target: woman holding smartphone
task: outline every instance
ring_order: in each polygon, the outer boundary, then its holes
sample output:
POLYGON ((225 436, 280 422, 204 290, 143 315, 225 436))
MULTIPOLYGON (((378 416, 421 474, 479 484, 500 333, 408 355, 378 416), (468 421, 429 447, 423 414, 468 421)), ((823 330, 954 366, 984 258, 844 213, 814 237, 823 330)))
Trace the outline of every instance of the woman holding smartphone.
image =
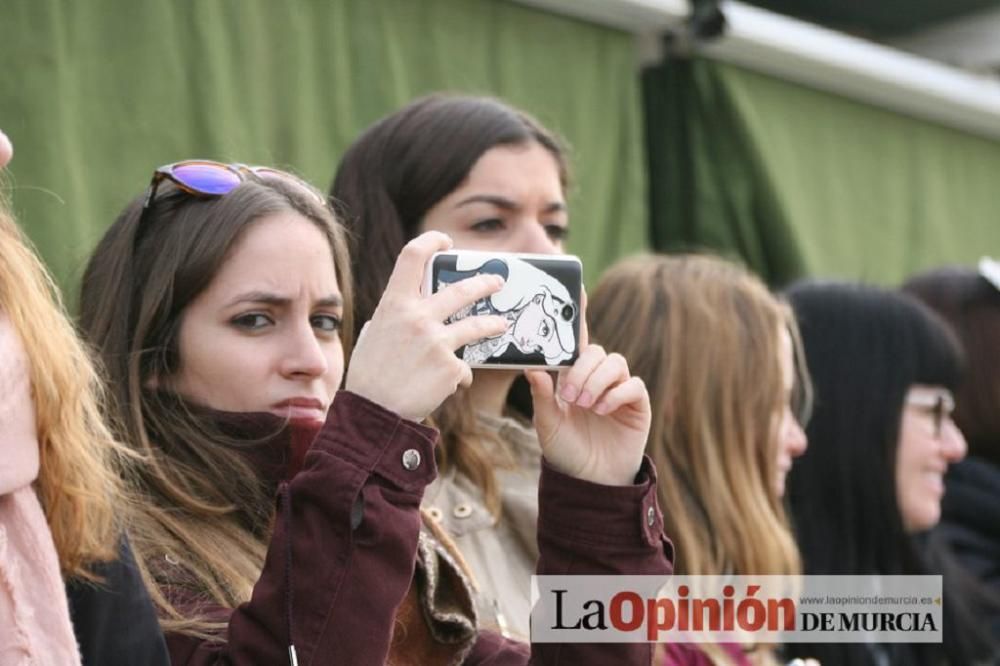
MULTIPOLYGON (((436 431, 419 422, 471 378, 470 367, 454 355, 456 347, 500 332, 504 323, 488 316, 442 324, 451 313, 501 288, 493 276, 475 277, 424 299, 419 281, 430 255, 451 245, 442 233, 423 234, 403 247, 381 300, 355 345, 343 389, 339 390, 352 344, 352 279, 342 231, 320 194, 292 175, 271 169, 193 161, 157 168, 148 194, 135 198, 105 235, 89 262, 81 290, 82 325, 108 365, 123 439, 151 461, 139 478, 144 507, 134 538, 176 664, 243 663, 429 664, 444 663, 646 663, 650 650, 644 645, 520 646, 478 629, 463 572, 440 544, 422 532, 419 506, 426 485, 434 480, 436 431)), ((597 388, 618 427, 633 437, 604 436, 581 443, 574 435, 590 411, 563 407, 550 396, 542 407, 552 418, 543 474, 540 573, 668 573, 658 514, 648 524, 634 520, 655 492, 653 474, 640 449, 648 422, 648 401, 641 383, 602 380, 597 388), (597 506, 587 498, 609 469, 636 483, 611 491, 615 500, 597 506), (616 548, 594 546, 593 530, 617 534, 616 548)))
MULTIPOLYGON (((408 240, 431 229, 449 234, 456 249, 549 254, 562 254, 570 222, 565 197, 569 174, 564 151, 554 135, 525 113, 492 98, 434 94, 415 101, 371 126, 351 145, 340 162, 329 194, 352 235, 352 268, 359 284, 356 329, 372 316, 398 254, 408 240)), ((519 371, 476 370, 472 384, 460 390, 433 413, 433 422, 442 431, 441 478, 427 490, 425 506, 460 548, 478 584, 480 616, 509 635, 528 635, 530 578, 539 552, 535 532, 539 475, 555 415, 548 406, 557 391, 560 408, 588 415, 565 444, 573 448, 594 437, 625 441, 628 447, 640 445, 635 432, 623 427, 595 387, 606 382, 623 386, 635 383, 623 358, 587 343, 582 311, 578 361, 560 376, 557 386, 545 371, 524 372, 531 389, 531 406, 521 410, 508 406, 519 371)), ((604 467, 598 482, 615 485, 631 484, 630 469, 604 467)))

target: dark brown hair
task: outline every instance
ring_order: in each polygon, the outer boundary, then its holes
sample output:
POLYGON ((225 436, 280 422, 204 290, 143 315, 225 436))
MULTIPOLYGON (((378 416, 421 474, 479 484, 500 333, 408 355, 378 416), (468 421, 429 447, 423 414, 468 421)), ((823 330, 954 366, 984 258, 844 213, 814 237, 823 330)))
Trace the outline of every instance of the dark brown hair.
MULTIPOLYGON (((371 317, 381 297, 398 256, 406 242, 416 236, 423 216, 436 204, 461 185, 479 158, 494 146, 538 143, 554 155, 564 190, 569 179, 564 148, 559 140, 529 115, 494 98, 437 94, 417 99, 371 126, 352 144, 342 158, 330 190, 331 201, 350 233, 352 269, 357 281, 355 320, 356 332, 371 317)), ((499 506, 492 470, 492 461, 487 460, 475 442, 488 435, 477 428, 473 412, 464 391, 460 390, 435 413, 433 420, 442 433, 442 470, 453 465, 483 490, 488 507, 496 513, 499 506)))
POLYGON ((81 300, 81 328, 102 357, 109 376, 118 436, 144 456, 149 463, 137 472, 141 507, 131 536, 152 595, 159 607, 165 629, 207 636, 220 627, 196 617, 187 617, 168 602, 160 588, 178 581, 157 576, 165 555, 183 562, 185 583, 213 602, 230 608, 248 600, 262 567, 273 511, 273 488, 266 487, 237 445, 168 390, 153 388, 154 380, 172 375, 179 367, 178 339, 183 311, 210 283, 225 262, 232 247, 257 219, 292 210, 314 223, 325 235, 331 248, 338 282, 344 296, 344 353, 349 355, 351 339, 351 276, 344 235, 330 210, 303 186, 277 178, 261 180, 248 175, 248 180, 224 197, 196 198, 166 184, 144 215, 142 196, 132 201, 105 234, 90 259, 82 281, 81 300))

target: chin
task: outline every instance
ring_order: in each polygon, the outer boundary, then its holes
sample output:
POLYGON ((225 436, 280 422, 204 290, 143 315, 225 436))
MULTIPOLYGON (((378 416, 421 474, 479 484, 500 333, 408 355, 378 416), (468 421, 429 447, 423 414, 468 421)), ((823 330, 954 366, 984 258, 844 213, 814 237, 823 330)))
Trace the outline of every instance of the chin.
POLYGON ((928 507, 915 516, 912 516, 909 520, 905 521, 906 531, 910 533, 917 533, 924 532, 933 528, 940 522, 940 506, 932 508, 928 507))
POLYGON ((784 498, 786 488, 787 472, 780 472, 778 475, 774 483, 774 491, 777 498, 780 499, 784 498))

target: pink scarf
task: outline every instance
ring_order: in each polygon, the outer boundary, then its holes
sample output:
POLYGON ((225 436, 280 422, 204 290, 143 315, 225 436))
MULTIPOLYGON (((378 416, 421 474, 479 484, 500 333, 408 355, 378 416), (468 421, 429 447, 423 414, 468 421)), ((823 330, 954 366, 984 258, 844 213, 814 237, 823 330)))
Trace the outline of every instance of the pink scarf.
POLYGON ((0 311, 0 664, 15 666, 78 666, 80 658, 72 627, 56 549, 37 495, 31 485, 39 473, 39 450, 26 354, 7 317, 0 311))

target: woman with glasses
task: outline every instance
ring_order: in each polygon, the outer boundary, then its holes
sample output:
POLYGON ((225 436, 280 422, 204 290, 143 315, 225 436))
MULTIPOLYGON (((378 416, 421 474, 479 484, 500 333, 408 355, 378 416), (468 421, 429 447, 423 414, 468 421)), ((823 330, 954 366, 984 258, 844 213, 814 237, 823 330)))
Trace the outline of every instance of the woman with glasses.
MULTIPOLYGON (((675 572, 685 575, 795 575, 800 573, 799 555, 782 504, 786 477, 795 459, 807 449, 807 439, 792 408, 808 402, 809 385, 802 359, 795 322, 788 306, 774 297, 760 280, 732 262, 709 256, 640 256, 619 262, 603 275, 590 300, 589 316, 593 338, 608 350, 621 353, 649 388, 654 417, 647 451, 657 466, 662 481, 659 487, 661 505, 679 508, 666 514, 665 523, 677 544, 675 572)), ((666 655, 657 664, 777 664, 773 646, 689 644, 675 643, 663 646, 666 655)))
MULTIPOLYGON (((422 234, 403 247, 381 299, 353 346, 352 280, 343 231, 317 191, 283 171, 191 161, 157 169, 149 194, 135 198, 105 235, 89 262, 82 285, 81 324, 104 358, 112 383, 122 437, 149 461, 138 479, 144 507, 133 536, 175 663, 471 664, 574 663, 645 663, 650 653, 646 645, 532 646, 512 644, 478 628, 461 556, 423 529, 419 507, 426 485, 434 480, 436 431, 419 423, 471 376, 471 369, 453 353, 459 346, 501 332, 504 320, 486 315, 443 325, 450 314, 501 289, 502 280, 488 275, 467 279, 426 298, 419 291, 427 259, 451 243, 441 232, 422 234)), ((606 438, 566 447, 563 435, 551 439, 541 495, 539 572, 584 573, 668 573, 659 513, 637 521, 655 492, 654 475, 639 445, 606 438), (613 490, 614 499, 597 506, 591 501, 595 460, 628 472, 635 485, 613 490), (614 546, 594 547, 593 532, 617 535, 614 546)), ((598 385, 605 406, 644 439, 649 420, 648 397, 638 381, 598 385)), ((564 410, 551 396, 545 407, 559 420, 564 410)))
MULTIPOLYGON (((966 441, 951 418, 962 358, 954 336, 940 320, 913 298, 896 292, 859 285, 819 282, 796 284, 786 292, 798 320, 815 391, 815 406, 807 428, 810 447, 789 475, 788 496, 806 574, 900 575, 932 573, 914 539, 939 523, 946 470, 966 455, 966 441)), ((996 658, 977 618, 965 607, 969 597, 945 577, 944 644, 865 644, 789 645, 790 652, 818 657, 822 664, 969 664, 996 658)))
MULTIPOLYGON (((917 297, 952 326, 960 342, 967 361, 962 381, 955 394, 955 421, 968 442, 969 457, 950 468, 945 480, 946 493, 942 505, 942 521, 929 535, 929 551, 940 559, 942 569, 972 578, 977 586, 1000 599, 1000 262, 986 258, 980 261, 979 270, 963 266, 950 266, 931 269, 910 277, 903 286, 903 291, 917 297)), ((999 603, 991 615, 992 634, 1000 641, 1000 607, 999 603)))

